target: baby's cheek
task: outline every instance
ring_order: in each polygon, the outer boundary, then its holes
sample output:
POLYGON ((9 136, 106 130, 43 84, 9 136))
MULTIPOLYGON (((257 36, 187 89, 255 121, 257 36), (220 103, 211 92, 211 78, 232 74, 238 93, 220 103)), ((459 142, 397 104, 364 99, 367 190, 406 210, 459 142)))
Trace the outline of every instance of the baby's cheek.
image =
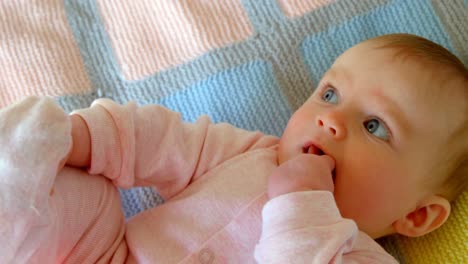
POLYGON ((341 189, 340 191, 335 193, 337 204, 342 217, 354 220, 357 224, 360 230, 367 232, 374 231, 374 227, 379 224, 382 213, 382 211, 390 205, 384 203, 381 196, 382 190, 361 186, 356 186, 353 188, 341 189))

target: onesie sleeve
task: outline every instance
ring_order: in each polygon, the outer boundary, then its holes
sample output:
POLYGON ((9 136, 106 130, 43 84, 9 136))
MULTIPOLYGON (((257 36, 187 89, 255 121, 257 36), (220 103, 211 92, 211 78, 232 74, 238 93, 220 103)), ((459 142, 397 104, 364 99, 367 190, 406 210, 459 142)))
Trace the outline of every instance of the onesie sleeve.
POLYGON ((250 132, 236 128, 225 123, 213 124, 207 116, 203 116, 193 123, 187 123, 182 121, 180 113, 174 112, 159 105, 148 105, 139 107, 133 102, 121 105, 108 99, 98 99, 88 108, 71 113, 80 115, 85 121, 89 129, 91 140, 91 163, 89 169, 90 174, 101 174, 112 180, 119 187, 128 188, 134 186, 154 186, 162 196, 167 199, 178 193, 204 173, 224 161, 244 152, 260 147, 268 147, 277 142, 276 137, 266 136, 259 132, 250 132))
POLYGON ((56 214, 55 207, 52 203, 50 194, 61 163, 65 158, 71 147, 71 125, 67 114, 50 98, 29 97, 0 110, 0 236, 0 263, 40 263, 52 263, 55 256, 51 253, 58 248, 57 241, 50 238, 57 233, 56 214), (38 246, 47 242, 47 250, 38 250, 38 246))
POLYGON ((261 237, 255 249, 255 258, 258 263, 399 263, 392 257, 371 238, 364 233, 359 231, 354 221, 341 217, 331 192, 325 191, 307 191, 305 192, 294 192, 279 196, 269 201, 264 207, 262 213, 263 222, 261 237))

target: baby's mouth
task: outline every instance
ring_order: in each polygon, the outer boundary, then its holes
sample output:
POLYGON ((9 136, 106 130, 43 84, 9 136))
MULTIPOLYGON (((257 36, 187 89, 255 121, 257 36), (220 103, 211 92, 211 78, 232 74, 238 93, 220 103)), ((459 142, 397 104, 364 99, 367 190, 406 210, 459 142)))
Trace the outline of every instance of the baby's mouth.
POLYGON ((320 156, 325 154, 320 148, 312 144, 309 145, 304 147, 303 148, 303 153, 306 154, 313 154, 318 155, 320 156))
MULTIPOLYGON (((317 146, 313 144, 307 144, 307 145, 303 147, 303 153, 306 154, 312 154, 321 156, 326 154, 322 149, 317 146)), ((332 178, 334 183, 335 183, 336 173, 336 169, 335 167, 332 171, 332 178)))

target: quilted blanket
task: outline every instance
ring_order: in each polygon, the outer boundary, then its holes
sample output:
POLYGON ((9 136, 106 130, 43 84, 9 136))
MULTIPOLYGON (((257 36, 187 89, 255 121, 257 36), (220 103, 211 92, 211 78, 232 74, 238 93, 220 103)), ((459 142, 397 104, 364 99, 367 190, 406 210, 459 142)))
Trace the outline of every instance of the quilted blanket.
MULTIPOLYGON (((185 120, 191 121, 202 114, 208 114, 216 122, 227 122, 246 129, 257 130, 280 136, 289 117, 312 92, 321 76, 339 54, 349 47, 365 39, 386 33, 405 32, 421 35, 446 47, 468 64, 468 0, 343 0, 339 1, 321 0, 144 0, 121 1, 101 0, 53 0, 31 1, 2 0, 0 4, 0 104, 1 108, 28 95, 51 95, 68 111, 89 106, 95 98, 106 97, 122 103, 133 100, 141 104, 158 103, 181 112, 185 120)), ((393 236, 378 241, 402 263, 468 263, 467 243, 468 195, 466 191, 453 205, 453 213, 447 224, 440 229, 422 238, 412 239, 393 236)), ((152 188, 136 188, 129 190, 120 190, 126 218, 163 202, 152 188)))

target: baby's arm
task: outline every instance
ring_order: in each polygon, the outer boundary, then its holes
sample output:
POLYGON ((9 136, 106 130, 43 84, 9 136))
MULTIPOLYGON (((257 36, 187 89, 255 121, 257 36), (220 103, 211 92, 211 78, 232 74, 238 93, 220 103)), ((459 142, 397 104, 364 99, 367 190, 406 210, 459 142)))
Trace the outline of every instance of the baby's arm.
POLYGON ((377 243, 364 233, 359 231, 354 221, 341 217, 333 196, 333 184, 331 172, 334 166, 333 160, 329 157, 306 154, 298 156, 282 164, 271 176, 269 180, 269 195, 271 199, 264 207, 262 214, 263 221, 261 238, 255 249, 255 258, 258 263, 398 263, 380 247, 377 243))
POLYGON ((180 114, 169 110, 159 105, 149 105, 138 107, 133 103, 121 105, 107 99, 98 99, 90 108, 77 111, 71 115, 73 144, 67 163, 69 165, 89 168, 90 174, 100 174, 112 180, 114 184, 121 187, 144 186, 155 186, 162 196, 167 199, 179 192, 211 168, 232 157, 255 148, 273 145, 277 140, 273 137, 269 137, 257 132, 248 132, 226 124, 212 124, 207 116, 203 116, 194 123, 186 123, 181 120, 180 114))
POLYGON ((336 206, 332 193, 328 191, 304 191, 302 192, 295 192, 279 196, 269 201, 265 206, 262 212, 263 222, 261 238, 255 249, 255 258, 258 263, 361 263, 398 263, 374 241, 364 233, 359 231, 354 221, 342 218, 336 206))
POLYGON ((58 227, 55 223, 57 215, 57 206, 52 200, 50 191, 55 182, 58 171, 61 163, 71 147, 70 131, 71 129, 67 115, 49 98, 30 97, 0 110, 0 183, 0 263, 32 263, 31 259, 38 258, 44 263, 52 263, 55 257, 52 253, 57 247, 56 241, 49 241, 50 237, 56 235, 58 227), (46 250, 38 250, 43 244, 46 250))

